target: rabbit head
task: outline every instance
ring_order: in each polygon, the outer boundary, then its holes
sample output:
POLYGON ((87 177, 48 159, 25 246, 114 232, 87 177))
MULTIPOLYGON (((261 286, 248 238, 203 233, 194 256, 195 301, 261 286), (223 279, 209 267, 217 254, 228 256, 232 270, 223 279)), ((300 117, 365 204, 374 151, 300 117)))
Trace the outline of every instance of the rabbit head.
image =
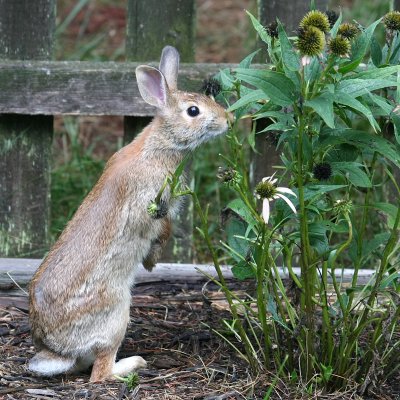
POLYGON ((160 121, 162 135, 159 139, 163 147, 180 151, 193 150, 202 143, 214 137, 226 132, 229 126, 227 122, 233 118, 228 113, 212 99, 204 95, 179 91, 177 87, 177 83, 179 64, 179 53, 174 47, 168 46, 163 49, 159 68, 143 65, 136 67, 136 74, 139 91, 144 101, 157 108, 157 117, 160 121))

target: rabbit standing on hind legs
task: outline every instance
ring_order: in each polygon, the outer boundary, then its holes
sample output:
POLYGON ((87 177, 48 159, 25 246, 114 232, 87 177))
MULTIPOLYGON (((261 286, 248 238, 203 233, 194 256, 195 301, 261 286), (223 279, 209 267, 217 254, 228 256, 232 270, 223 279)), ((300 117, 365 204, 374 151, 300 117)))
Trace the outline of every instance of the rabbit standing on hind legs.
POLYGON ((179 55, 175 48, 167 46, 162 53, 159 69, 149 66, 139 66, 136 70, 137 81, 141 95, 146 102, 156 107, 158 112, 153 120, 136 139, 112 156, 99 180, 83 202, 33 277, 29 288, 32 335, 37 354, 29 361, 29 369, 33 372, 46 376, 82 370, 93 365, 90 381, 100 381, 115 375, 127 375, 136 369, 146 367, 146 362, 140 357, 131 357, 115 362, 116 353, 123 339, 129 319, 130 291, 138 265, 143 262, 146 267, 154 265, 157 256, 170 234, 171 221, 179 210, 178 200, 170 198, 168 188, 164 191, 162 201, 166 205, 165 213, 157 218, 152 218, 147 211, 148 206, 155 198, 169 173, 173 172, 186 154, 204 142, 227 131, 229 118, 224 109, 207 96, 179 91, 177 87, 179 55))

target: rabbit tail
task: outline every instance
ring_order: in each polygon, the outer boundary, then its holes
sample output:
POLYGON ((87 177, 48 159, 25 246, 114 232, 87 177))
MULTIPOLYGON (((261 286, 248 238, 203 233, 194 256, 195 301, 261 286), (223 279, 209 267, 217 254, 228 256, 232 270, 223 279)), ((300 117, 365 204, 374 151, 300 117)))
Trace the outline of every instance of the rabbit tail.
POLYGON ((59 374, 71 371, 76 363, 76 359, 72 358, 64 357, 53 352, 49 350, 42 350, 34 356, 29 362, 29 370, 39 375, 50 376, 59 374))

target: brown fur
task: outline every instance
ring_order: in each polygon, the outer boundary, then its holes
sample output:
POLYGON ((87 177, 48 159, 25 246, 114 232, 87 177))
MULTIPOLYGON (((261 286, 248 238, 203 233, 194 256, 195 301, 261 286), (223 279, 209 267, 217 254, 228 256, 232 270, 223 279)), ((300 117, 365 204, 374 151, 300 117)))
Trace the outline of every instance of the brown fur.
POLYGON ((136 139, 113 155, 108 162, 100 179, 85 199, 35 274, 29 287, 30 313, 33 341, 39 353, 31 359, 29 367, 34 372, 47 375, 71 371, 94 363, 91 381, 103 380, 111 375, 114 367, 125 373, 145 365, 145 361, 139 357, 131 357, 114 365, 115 354, 123 338, 129 320, 130 290, 138 264, 143 263, 148 270, 154 266, 171 234, 171 221, 179 210, 179 202, 170 195, 168 187, 163 194, 163 201, 167 206, 166 216, 156 220, 147 213, 147 206, 155 199, 167 176, 174 172, 185 154, 207 140, 226 131, 227 127, 225 111, 210 99, 201 95, 190 95, 175 89, 178 59, 176 50, 167 47, 163 54, 161 63, 167 76, 153 67, 141 66, 137 69, 138 85, 144 100, 159 108, 158 114, 136 139), (200 114, 195 119, 189 116, 186 109, 193 106, 200 108, 200 114))

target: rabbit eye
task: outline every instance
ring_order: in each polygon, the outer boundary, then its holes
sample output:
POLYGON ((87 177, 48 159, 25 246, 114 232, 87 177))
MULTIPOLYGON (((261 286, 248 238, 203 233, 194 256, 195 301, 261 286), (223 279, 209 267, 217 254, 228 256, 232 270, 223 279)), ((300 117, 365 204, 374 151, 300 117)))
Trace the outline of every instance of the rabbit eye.
POLYGON ((199 115, 200 111, 198 107, 196 106, 192 106, 187 109, 187 114, 191 117, 197 117, 195 116, 199 115))

